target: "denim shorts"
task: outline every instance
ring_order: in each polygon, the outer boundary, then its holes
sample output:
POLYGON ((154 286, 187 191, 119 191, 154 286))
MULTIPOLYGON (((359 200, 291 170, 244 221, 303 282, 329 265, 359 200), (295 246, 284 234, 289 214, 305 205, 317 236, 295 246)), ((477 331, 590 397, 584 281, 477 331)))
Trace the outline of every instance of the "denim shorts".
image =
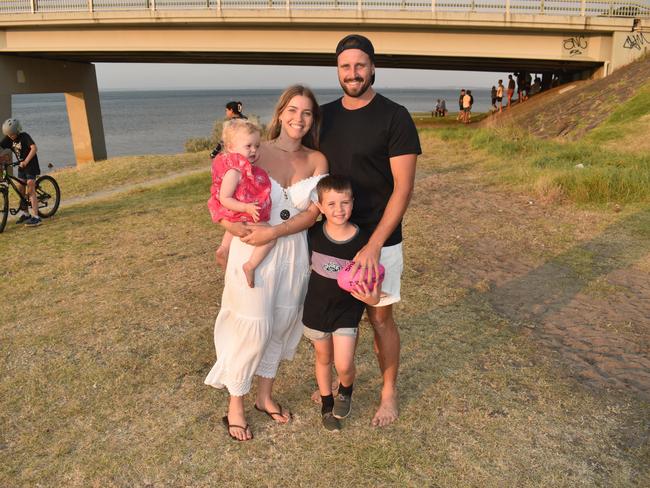
POLYGON ((331 332, 325 332, 317 330, 304 326, 303 333, 306 338, 313 341, 318 340, 329 339, 332 335, 339 336, 345 336, 356 337, 358 333, 358 327, 350 328, 339 328, 331 332))

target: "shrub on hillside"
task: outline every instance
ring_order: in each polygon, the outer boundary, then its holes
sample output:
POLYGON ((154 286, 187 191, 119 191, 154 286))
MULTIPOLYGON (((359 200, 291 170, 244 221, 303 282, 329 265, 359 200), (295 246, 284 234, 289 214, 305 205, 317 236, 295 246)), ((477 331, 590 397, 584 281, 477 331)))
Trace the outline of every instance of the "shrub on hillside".
MULTIPOLYGON (((211 150, 221 141, 222 137, 223 126, 224 120, 216 120, 214 123, 209 137, 200 137, 187 139, 184 145, 186 152, 198 152, 206 150, 211 150)), ((247 117, 248 119, 256 124, 261 128, 263 137, 266 131, 266 126, 260 122, 259 116, 253 114, 247 117)))

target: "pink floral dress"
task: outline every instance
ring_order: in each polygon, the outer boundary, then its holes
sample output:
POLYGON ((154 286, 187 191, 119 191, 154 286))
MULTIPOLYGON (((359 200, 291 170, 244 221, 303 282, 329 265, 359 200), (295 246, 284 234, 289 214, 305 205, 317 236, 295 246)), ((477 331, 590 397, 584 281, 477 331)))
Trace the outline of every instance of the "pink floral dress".
POLYGON ((214 158, 212 165, 212 175, 211 196, 207 203, 213 221, 217 222, 223 219, 232 222, 253 222, 252 216, 247 213, 233 211, 226 208, 221 204, 219 195, 224 174, 231 169, 235 169, 241 173, 241 178, 233 196, 238 202, 249 203, 255 202, 260 206, 259 215, 259 222, 265 222, 269 220, 271 207, 271 182, 269 176, 262 168, 253 165, 244 157, 237 153, 221 153, 214 158))

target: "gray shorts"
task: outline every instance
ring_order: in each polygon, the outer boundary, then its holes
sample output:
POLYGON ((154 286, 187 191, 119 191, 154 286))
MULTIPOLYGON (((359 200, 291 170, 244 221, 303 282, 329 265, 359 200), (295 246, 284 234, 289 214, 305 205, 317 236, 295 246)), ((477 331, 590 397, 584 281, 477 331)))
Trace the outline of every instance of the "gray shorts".
POLYGON ((339 328, 330 333, 312 329, 306 326, 303 326, 303 333, 306 338, 313 341, 327 339, 333 335, 338 336, 345 336, 356 337, 358 333, 358 327, 350 328, 339 328))

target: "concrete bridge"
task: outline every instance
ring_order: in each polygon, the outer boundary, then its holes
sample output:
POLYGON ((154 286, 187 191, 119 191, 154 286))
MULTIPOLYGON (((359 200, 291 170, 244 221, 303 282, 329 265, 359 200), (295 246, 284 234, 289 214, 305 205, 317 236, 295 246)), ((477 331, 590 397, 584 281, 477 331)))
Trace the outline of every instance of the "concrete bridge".
POLYGON ((512 72, 522 70, 537 73, 560 73, 573 78, 601 77, 645 54, 650 47, 650 0, 637 1, 501 0, 455 1, 425 0, 0 0, 0 119, 11 115, 11 94, 55 92, 65 93, 77 163, 106 158, 106 153, 94 62, 149 62, 320 65, 335 65, 333 50, 339 39, 350 32, 363 33, 373 40, 377 54, 377 67, 389 67, 512 72))

